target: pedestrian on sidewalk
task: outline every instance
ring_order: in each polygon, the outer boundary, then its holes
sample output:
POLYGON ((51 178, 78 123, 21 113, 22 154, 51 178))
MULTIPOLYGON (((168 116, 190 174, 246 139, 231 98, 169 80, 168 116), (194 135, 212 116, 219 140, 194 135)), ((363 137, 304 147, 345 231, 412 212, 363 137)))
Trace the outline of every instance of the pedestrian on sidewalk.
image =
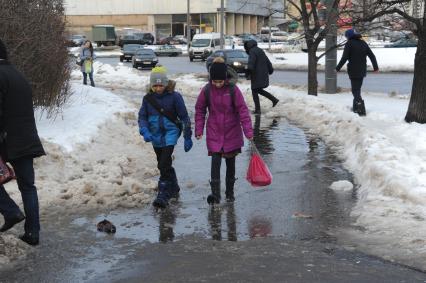
POLYGON ((139 113, 138 123, 140 133, 146 142, 151 142, 157 158, 157 166, 160 171, 160 178, 158 184, 158 194, 152 205, 158 208, 164 208, 168 205, 170 198, 178 198, 180 190, 175 170, 172 166, 172 154, 182 131, 184 135, 184 149, 186 153, 192 148, 191 129, 191 124, 183 98, 181 94, 175 90, 175 82, 168 79, 165 68, 161 66, 152 69, 150 77, 150 88, 147 94, 143 98, 142 104, 139 113))
POLYGON ((9 162, 12 166, 16 175, 18 187, 21 193, 25 215, 21 211, 15 202, 10 198, 3 185, 0 185, 0 212, 4 217, 4 223, 0 230, 0 232, 4 232, 10 229, 16 224, 25 219, 25 233, 19 237, 20 239, 30 245, 39 245, 39 239, 40 224, 39 219, 39 206, 37 190, 34 184, 35 178, 34 174, 33 159, 40 156, 45 155, 45 153, 37 132, 33 109, 32 92, 31 86, 27 80, 8 60, 7 49, 0 39, 0 154, 3 160, 9 162))
POLYGON ((352 110, 360 116, 365 116, 366 114, 365 104, 361 94, 361 89, 364 77, 366 77, 367 72, 366 57, 368 56, 373 66, 374 72, 378 72, 379 68, 375 56, 367 44, 362 38, 361 34, 356 33, 354 29, 347 29, 344 36, 348 39, 345 45, 343 54, 340 61, 336 67, 338 73, 343 66, 348 60, 347 71, 351 82, 351 86, 353 97, 353 106, 352 110))
POLYGON ((211 162, 211 193, 206 200, 210 204, 219 204, 221 199, 220 170, 222 158, 225 158, 226 164, 226 200, 230 202, 234 201, 235 166, 236 158, 244 144, 243 136, 243 132, 247 139, 253 140, 253 130, 249 111, 242 94, 239 88, 227 80, 227 67, 225 63, 221 62, 213 62, 210 68, 210 80, 202 89, 198 97, 195 108, 195 135, 198 140, 202 139, 207 112, 208 114, 206 129, 206 139, 208 154, 212 157, 211 162))
POLYGON ((251 81, 251 86, 253 99, 255 106, 254 114, 261 114, 259 94, 269 99, 272 103, 272 107, 275 107, 279 100, 270 93, 265 90, 263 90, 269 86, 269 76, 274 72, 272 64, 268 58, 263 50, 257 46, 257 42, 254 40, 250 40, 246 42, 245 41, 244 46, 245 50, 249 56, 247 74, 251 81))
POLYGON ((81 70, 83 74, 83 84, 87 86, 87 76, 89 76, 90 82, 92 87, 95 87, 93 76, 94 69, 93 66, 94 59, 96 59, 96 56, 94 52, 92 44, 90 40, 86 40, 84 44, 81 49, 80 54, 81 70))

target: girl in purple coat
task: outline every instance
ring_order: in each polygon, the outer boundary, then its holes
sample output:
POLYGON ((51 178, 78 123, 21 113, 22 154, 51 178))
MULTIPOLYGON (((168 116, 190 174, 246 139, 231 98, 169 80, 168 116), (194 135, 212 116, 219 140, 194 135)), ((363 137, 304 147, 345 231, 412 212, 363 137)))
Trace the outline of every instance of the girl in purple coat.
POLYGON ((221 199, 220 190, 220 170, 222 157, 226 159, 226 200, 230 202, 234 202, 235 164, 236 156, 240 153, 244 143, 243 136, 243 132, 247 139, 253 140, 253 130, 249 111, 242 94, 239 88, 226 80, 227 72, 227 67, 225 63, 221 62, 213 62, 210 68, 210 81, 201 91, 195 107, 195 135, 198 140, 202 139, 207 111, 208 115, 206 129, 206 137, 207 147, 209 154, 212 158, 211 167, 211 193, 206 200, 210 204, 219 204, 221 199))

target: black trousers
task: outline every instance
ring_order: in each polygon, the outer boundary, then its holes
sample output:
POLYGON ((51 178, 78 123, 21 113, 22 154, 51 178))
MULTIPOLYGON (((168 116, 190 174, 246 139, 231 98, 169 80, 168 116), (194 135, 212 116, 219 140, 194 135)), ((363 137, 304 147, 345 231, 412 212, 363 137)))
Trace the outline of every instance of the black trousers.
MULTIPOLYGON (((220 153, 213 153, 212 155, 211 168, 211 180, 220 180, 220 171, 222 159, 222 154, 220 153)), ((231 157, 233 158, 225 158, 226 162, 226 179, 231 179, 235 178, 235 165, 236 157, 231 157)))
POLYGON ((260 110, 260 103, 259 94, 267 98, 272 102, 276 101, 276 99, 273 95, 262 88, 258 88, 256 89, 252 89, 252 93, 253 99, 255 106, 255 110, 260 110))
POLYGON ((154 150, 156 154, 157 160, 157 167, 160 171, 160 181, 172 181, 176 180, 176 175, 175 170, 172 166, 172 155, 174 150, 174 146, 168 146, 164 147, 154 147, 154 150))
POLYGON ((355 102, 359 102, 362 101, 361 93, 361 89, 363 82, 363 78, 351 78, 351 88, 354 99, 355 102))
MULTIPOLYGON (((38 196, 36 188, 34 184, 35 177, 32 157, 27 157, 10 161, 11 164, 16 174, 18 187, 21 193, 26 218, 25 223, 25 233, 38 233, 40 229, 38 196)), ((5 190, 4 186, 0 185, 0 213, 6 218, 11 218, 17 215, 21 214, 21 210, 5 190)))

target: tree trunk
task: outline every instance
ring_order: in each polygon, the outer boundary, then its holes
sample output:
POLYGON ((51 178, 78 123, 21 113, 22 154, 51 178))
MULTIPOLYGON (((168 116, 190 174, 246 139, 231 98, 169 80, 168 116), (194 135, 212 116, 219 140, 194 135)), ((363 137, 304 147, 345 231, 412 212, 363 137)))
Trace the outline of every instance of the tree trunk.
POLYGON ((318 89, 317 72, 317 67, 316 48, 309 48, 308 51, 308 95, 313 95, 317 96, 318 89))
POLYGON ((405 117, 405 121, 408 122, 426 123, 426 57, 426 28, 424 25, 422 29, 418 34, 418 44, 416 53, 415 57, 414 70, 414 78, 412 88, 411 96, 407 113, 405 117))

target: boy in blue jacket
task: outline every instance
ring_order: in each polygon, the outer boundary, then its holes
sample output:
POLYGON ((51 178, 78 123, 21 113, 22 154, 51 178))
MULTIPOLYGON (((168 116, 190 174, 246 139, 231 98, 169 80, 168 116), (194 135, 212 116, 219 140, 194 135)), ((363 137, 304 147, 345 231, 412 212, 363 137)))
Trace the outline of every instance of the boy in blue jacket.
POLYGON ((165 67, 154 67, 150 76, 150 88, 147 94, 143 97, 142 105, 139 111, 139 116, 138 120, 140 133, 146 142, 151 142, 157 157, 157 166, 160 171, 160 178, 158 184, 158 194, 152 205, 158 208, 165 208, 168 204, 169 198, 178 198, 180 190, 175 170, 172 166, 172 155, 176 144, 182 131, 185 138, 184 149, 186 153, 192 148, 191 129, 191 124, 183 98, 180 93, 174 90, 175 82, 168 79, 165 67), (158 111, 161 110, 162 114, 158 111))

